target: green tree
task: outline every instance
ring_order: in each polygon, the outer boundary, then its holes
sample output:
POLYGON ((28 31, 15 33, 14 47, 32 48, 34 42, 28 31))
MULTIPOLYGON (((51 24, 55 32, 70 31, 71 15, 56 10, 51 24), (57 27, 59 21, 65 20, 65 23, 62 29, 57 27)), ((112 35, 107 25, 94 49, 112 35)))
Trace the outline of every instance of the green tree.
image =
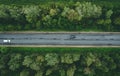
POLYGON ((41 9, 37 6, 33 5, 29 6, 28 4, 28 6, 24 6, 22 9, 23 13, 25 14, 26 20, 30 23, 35 23, 38 19, 39 15, 40 17, 40 13, 41 9))
POLYGON ((20 72, 20 76, 30 76, 30 72, 28 70, 24 70, 20 72))
POLYGON ((41 30, 40 26, 41 28, 41 21, 38 21, 36 24, 36 28, 37 30, 41 30))
POLYGON ((14 19, 15 20, 21 21, 20 20, 21 15, 22 17, 21 13, 22 15, 22 11, 20 7, 15 6, 11 6, 10 8, 9 6, 10 17, 14 19))
POLYGON ((111 24, 112 20, 111 22, 111 19, 108 19, 104 20, 104 25, 108 25, 111 24))
POLYGON ((30 66, 33 62, 33 60, 31 56, 25 56, 24 58, 23 65, 27 66, 25 67, 30 67, 30 66))
POLYGON ((6 47, 0 47, 0 55, 1 53, 4 54, 8 52, 8 48, 6 47))
POLYGON ((43 73, 45 72, 41 71, 36 71, 38 72, 34 75, 37 76, 43 76, 43 73))
POLYGON ((47 69, 45 76, 46 74, 46 76, 50 75, 53 71, 52 69, 47 69))
POLYGON ((3 70, 7 68, 7 62, 8 64, 10 53, 9 55, 8 48, 6 47, 0 47, 0 70, 3 70))
POLYGON ((0 18, 6 19, 10 17, 9 10, 9 6, 5 5, 0 5, 0 18))
POLYGON ((75 70, 76 70, 76 66, 74 65, 73 65, 67 69, 67 76, 74 76, 75 70))
POLYGON ((48 53, 45 55, 45 59, 47 63, 48 64, 46 65, 53 66, 58 64, 60 60, 59 59, 58 54, 54 53, 48 53))
POLYGON ((61 69, 59 70, 60 76, 66 76, 66 71, 64 69, 61 69))
POLYGON ((112 23, 111 19, 106 19, 104 22, 104 29, 106 30, 110 30, 111 28, 111 21, 112 23))
POLYGON ((86 66, 88 67, 93 64, 96 60, 96 56, 94 54, 90 53, 89 52, 85 58, 86 66))
POLYGON ((0 70, 1 70, 6 68, 7 62, 6 60, 8 60, 8 56, 6 55, 0 55, 0 70))
POLYGON ((8 31, 14 31, 15 30, 15 26, 11 24, 8 25, 4 28, 8 31))
POLYGON ((20 68, 22 64, 22 55, 18 53, 14 53, 16 54, 11 54, 10 59, 8 63, 9 67, 9 69, 15 71, 15 70, 20 68))
POLYGON ((114 19, 114 24, 119 25, 120 25, 120 17, 118 17, 114 19))
POLYGON ((96 21, 97 24, 102 25, 104 24, 104 20, 102 19, 100 19, 96 21))
POLYGON ((113 12, 112 10, 108 10, 106 13, 106 18, 108 19, 112 16, 113 12))
POLYGON ((25 65, 27 67, 31 68, 33 70, 37 70, 37 71, 41 69, 43 67, 42 64, 44 61, 44 57, 41 55, 35 54, 31 54, 33 55, 25 56, 24 62, 23 60, 23 65, 25 65))
POLYGON ((85 69, 84 67, 83 73, 84 71, 84 75, 90 76, 94 76, 94 70, 88 67, 86 67, 85 69))

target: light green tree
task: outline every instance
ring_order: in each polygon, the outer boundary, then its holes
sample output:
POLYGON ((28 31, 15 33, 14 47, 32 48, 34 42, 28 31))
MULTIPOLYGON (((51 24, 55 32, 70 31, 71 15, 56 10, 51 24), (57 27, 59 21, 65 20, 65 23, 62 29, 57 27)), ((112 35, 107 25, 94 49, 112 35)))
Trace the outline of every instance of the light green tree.
POLYGON ((23 65, 32 69, 32 70, 36 70, 37 71, 42 69, 40 68, 44 67, 42 65, 44 61, 44 57, 41 55, 35 54, 31 54, 33 55, 25 56, 24 58, 23 65))
POLYGON ((47 63, 48 64, 46 65, 53 66, 58 64, 60 60, 59 59, 58 54, 54 53, 48 53, 45 55, 45 59, 47 63))
POLYGON ((108 10, 106 13, 106 18, 108 19, 112 16, 113 12, 112 10, 108 10))
POLYGON ((57 9, 50 9, 49 15, 50 14, 52 16, 57 15, 57 11, 58 13, 57 9))
POLYGON ((40 14, 41 9, 37 6, 33 5, 29 6, 28 4, 26 7, 25 5, 22 9, 22 10, 25 15, 27 21, 31 23, 32 23, 36 22, 38 17, 40 14))
POLYGON ((68 53, 61 55, 61 63, 73 64, 72 63, 79 60, 80 56, 80 54, 71 54, 68 53))
POLYGON ((87 18, 92 17, 96 18, 100 16, 102 13, 102 8, 101 7, 91 3, 92 2, 88 2, 80 3, 78 2, 74 5, 76 5, 75 9, 72 9, 68 7, 64 7, 64 9, 61 15, 64 17, 66 17, 70 20, 78 20, 79 21, 83 18, 87 18))
POLYGON ((76 13, 78 12, 73 9, 68 8, 70 7, 64 7, 64 9, 61 15, 64 17, 65 17, 72 21, 75 20, 81 20, 82 17, 78 15, 80 14, 76 13))
POLYGON ((95 18, 100 16, 102 13, 102 8, 101 7, 91 3, 91 2, 78 3, 77 1, 76 5, 76 9, 79 14, 79 16, 84 17, 95 17, 95 18))
POLYGON ((9 7, 10 17, 16 20, 19 20, 20 22, 20 18, 22 15, 21 16, 22 12, 22 9, 19 7, 13 6, 11 6, 9 7))

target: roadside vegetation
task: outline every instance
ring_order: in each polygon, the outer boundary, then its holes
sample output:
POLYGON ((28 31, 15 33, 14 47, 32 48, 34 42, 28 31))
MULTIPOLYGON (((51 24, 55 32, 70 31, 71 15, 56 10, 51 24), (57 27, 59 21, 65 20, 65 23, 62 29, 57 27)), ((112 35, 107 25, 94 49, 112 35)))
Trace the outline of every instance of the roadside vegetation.
POLYGON ((120 71, 119 73, 120 67, 120 48, 48 48, 42 48, 24 47, 0 47, 0 76, 120 76, 120 71))
POLYGON ((67 1, 59 0, 60 1, 54 0, 48 0, 44 1, 36 0, 19 0, 21 1, 15 0, 0 0, 0 31, 26 31, 30 30, 39 31, 89 31, 120 31, 120 5, 119 0, 114 1, 110 0, 100 1, 102 0, 65 0, 67 1))
MULTIPOLYGON (((30 30, 37 31, 89 31, 109 31, 120 32, 120 0, 0 0, 0 31, 32 31, 30 30)), ((51 48, 47 48, 19 47, 0 47, 0 76, 120 76, 120 48, 51 48)))

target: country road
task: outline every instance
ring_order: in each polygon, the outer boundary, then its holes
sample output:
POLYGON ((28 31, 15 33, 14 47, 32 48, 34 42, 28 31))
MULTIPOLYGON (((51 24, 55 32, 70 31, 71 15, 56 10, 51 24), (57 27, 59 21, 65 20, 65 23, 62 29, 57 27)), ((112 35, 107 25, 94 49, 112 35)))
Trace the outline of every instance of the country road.
POLYGON ((75 46, 77 45, 81 46, 82 45, 87 46, 91 45, 96 46, 100 45, 98 46, 105 46, 103 45, 112 46, 120 46, 120 33, 0 33, 0 45, 71 45, 75 46), (10 42, 4 42, 4 40, 10 40, 10 42))

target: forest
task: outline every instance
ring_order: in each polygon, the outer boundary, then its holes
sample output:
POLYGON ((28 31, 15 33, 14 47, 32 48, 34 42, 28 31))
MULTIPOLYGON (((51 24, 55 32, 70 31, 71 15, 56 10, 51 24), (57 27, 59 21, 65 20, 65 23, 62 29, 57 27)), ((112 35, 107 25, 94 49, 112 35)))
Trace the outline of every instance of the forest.
POLYGON ((22 0, 20 1, 16 0, 1 0, 0 5, 0 31, 26 31, 30 30, 39 31, 105 31, 103 32, 110 31, 119 32, 120 30, 120 5, 119 0, 113 1, 111 2, 107 0, 103 1, 99 0, 85 0, 87 1, 81 0, 69 0, 63 1, 64 0, 57 1, 51 0, 42 1, 34 0, 30 0, 30 2, 27 0, 22 0), (12 2, 13 1, 13 3, 11 3, 7 2, 8 1, 12 2), (27 1, 29 2, 27 3, 26 1, 27 1), (32 3, 31 1, 32 1, 34 2, 32 3), (7 1, 5 2, 3 1, 7 1), (16 2, 18 1, 18 3, 16 2))
POLYGON ((24 47, 0 47, 0 76, 120 76, 120 71, 119 73, 120 67, 120 48, 48 48, 50 47, 44 48, 40 48, 28 47, 30 48, 24 47))

